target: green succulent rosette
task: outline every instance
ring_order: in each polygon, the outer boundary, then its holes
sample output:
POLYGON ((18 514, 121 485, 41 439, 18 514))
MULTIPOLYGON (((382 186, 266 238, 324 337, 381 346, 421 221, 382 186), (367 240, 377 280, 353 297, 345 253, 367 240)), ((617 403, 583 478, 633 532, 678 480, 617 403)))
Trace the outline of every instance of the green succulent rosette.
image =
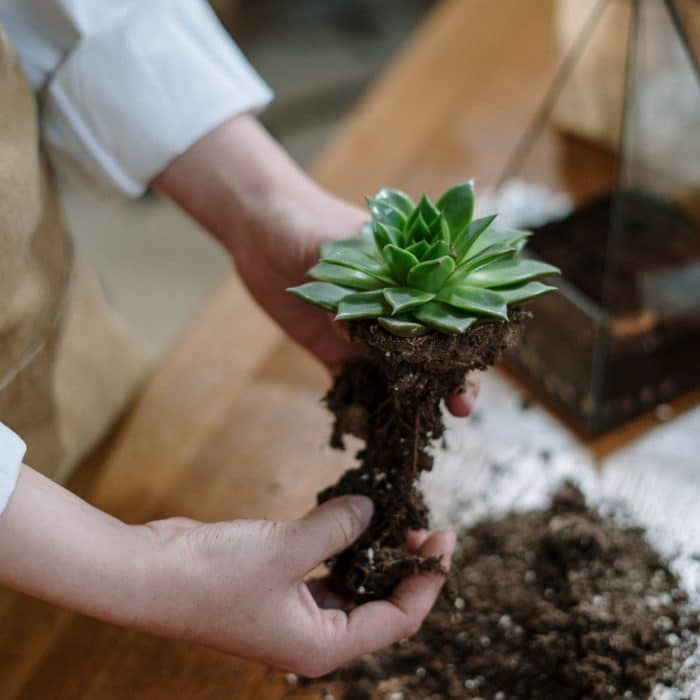
POLYGON ((432 330, 454 334, 462 333, 482 319, 508 319, 508 307, 556 290, 538 279, 559 272, 555 266, 520 256, 530 232, 494 226, 495 214, 473 220, 475 194, 473 182, 469 181, 449 189, 434 203, 424 194, 416 205, 406 193, 385 187, 367 200, 372 220, 357 237, 325 242, 320 248, 320 261, 307 272, 314 281, 287 290, 299 298, 335 313, 338 321, 374 319, 388 331, 399 336, 412 337, 432 330))

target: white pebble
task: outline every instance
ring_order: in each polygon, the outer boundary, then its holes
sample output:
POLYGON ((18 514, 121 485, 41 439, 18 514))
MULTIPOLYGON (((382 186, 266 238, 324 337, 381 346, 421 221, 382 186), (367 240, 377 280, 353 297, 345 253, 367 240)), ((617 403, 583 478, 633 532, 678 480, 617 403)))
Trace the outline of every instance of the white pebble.
POLYGON ((667 616, 659 616, 654 623, 656 628, 665 631, 670 631, 673 627, 673 621, 667 616))
POLYGON ((369 547, 367 551, 367 559, 371 564, 374 560, 374 552, 373 548, 369 547))
POLYGON ((534 571, 529 570, 525 573, 524 577, 524 581, 527 583, 534 583, 536 579, 536 575, 534 571))
POLYGON ((473 690, 477 688, 477 684, 476 680, 472 679, 468 679, 464 681, 464 685, 465 689, 469 690, 473 690))
POLYGON ((292 673, 287 673, 285 676, 285 682, 289 685, 296 685, 298 682, 298 678, 296 674, 292 673))
POLYGON ((357 592, 361 595, 366 593, 366 588, 362 585, 358 587, 357 592))
POLYGON ((426 669, 422 667, 417 667, 415 672, 416 676, 420 678, 424 678, 426 675, 426 669))
POLYGON ((398 691, 390 694, 388 700, 404 700, 404 695, 402 692, 398 691))
POLYGON ((465 602, 463 598, 459 597, 454 600, 454 607, 459 610, 464 609, 465 605, 465 602))
POLYGON ((654 412, 655 416, 659 421, 664 422, 669 420, 674 417, 675 413, 674 409, 671 405, 667 404, 660 404, 655 408, 654 412))
POLYGON ((499 622, 499 626, 504 627, 510 627, 512 623, 512 619, 509 615, 505 614, 500 617, 499 622))

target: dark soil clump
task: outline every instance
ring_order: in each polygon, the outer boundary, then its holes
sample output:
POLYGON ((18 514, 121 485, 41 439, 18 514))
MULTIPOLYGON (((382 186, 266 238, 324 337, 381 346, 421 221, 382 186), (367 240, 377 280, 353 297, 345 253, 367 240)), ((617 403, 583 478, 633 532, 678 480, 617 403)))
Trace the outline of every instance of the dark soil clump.
POLYGON ((679 667, 695 647, 700 625, 697 611, 692 611, 678 581, 662 557, 649 546, 641 529, 625 526, 588 508, 581 493, 569 483, 560 489, 547 509, 528 513, 514 513, 481 522, 461 534, 448 584, 418 635, 376 655, 368 656, 335 674, 344 683, 344 700, 491 698, 519 700, 645 699, 657 683, 671 685, 679 680, 679 667))
POLYGON ((440 402, 458 392, 463 386, 466 372, 475 369, 485 369, 495 361, 503 350, 517 340, 529 313, 514 309, 508 322, 496 320, 479 323, 460 336, 433 333, 410 339, 392 335, 373 322, 356 322, 350 327, 352 337, 365 343, 367 352, 364 357, 348 364, 338 376, 326 399, 327 406, 336 417, 330 445, 342 449, 344 434, 360 435, 365 441, 365 447, 358 452, 359 466, 346 472, 338 483, 319 494, 319 503, 343 494, 366 494, 375 502, 375 515, 369 528, 354 545, 330 562, 333 577, 360 601, 387 597, 402 578, 417 571, 438 569, 438 561, 409 554, 403 548, 409 531, 428 527, 428 512, 416 483, 421 472, 432 469, 433 459, 428 450, 432 441, 443 437, 444 429, 440 402))

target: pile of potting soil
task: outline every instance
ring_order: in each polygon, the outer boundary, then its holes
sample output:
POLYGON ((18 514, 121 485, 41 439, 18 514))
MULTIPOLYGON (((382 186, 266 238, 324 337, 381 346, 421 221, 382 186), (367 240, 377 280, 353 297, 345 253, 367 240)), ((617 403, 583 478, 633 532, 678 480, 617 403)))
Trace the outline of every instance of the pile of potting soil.
POLYGON ((679 682, 681 664, 696 649, 700 620, 664 559, 650 547, 641 529, 620 525, 614 518, 602 516, 587 506, 580 490, 566 483, 555 495, 547 509, 484 520, 461 534, 446 589, 417 636, 382 652, 365 657, 334 675, 344 686, 344 700, 431 700, 459 698, 556 700, 613 698, 646 699, 657 684, 672 686, 679 682))

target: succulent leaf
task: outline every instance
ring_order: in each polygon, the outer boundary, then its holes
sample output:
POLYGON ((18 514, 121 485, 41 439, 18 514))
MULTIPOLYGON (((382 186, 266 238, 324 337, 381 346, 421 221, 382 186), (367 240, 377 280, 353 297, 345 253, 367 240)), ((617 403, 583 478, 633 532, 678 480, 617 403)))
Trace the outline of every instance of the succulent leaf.
POLYGON ((513 304, 520 303, 551 292, 557 291, 556 286, 548 285, 537 281, 533 281, 520 286, 509 288, 499 288, 498 292, 500 296, 504 298, 507 304, 513 304))
POLYGON ((512 258, 517 251, 516 248, 500 244, 496 244, 485 249, 478 255, 467 260, 457 267, 449 281, 450 286, 460 282, 467 284, 469 283, 469 278, 472 272, 488 264, 493 263, 499 260, 512 258))
POLYGON ((435 297, 435 293, 422 291, 411 287, 392 287, 383 290, 384 297, 391 307, 393 315, 422 305, 430 301, 435 297))
POLYGON ((505 299, 498 293, 488 289, 461 285, 444 287, 437 295, 436 299, 451 306, 480 316, 484 315, 507 319, 507 305, 505 299))
POLYGON ((353 290, 333 284, 324 282, 308 282, 293 288, 289 288, 288 291, 302 300, 309 302, 329 311, 336 312, 339 304, 343 298, 347 296, 353 290))
POLYGON ((352 320, 362 318, 376 318, 382 316, 390 316, 391 310, 381 291, 369 291, 365 292, 358 292, 345 296, 339 304, 336 320, 352 320))
POLYGON ((364 252, 370 255, 376 255, 376 248, 370 231, 368 235, 362 235, 341 239, 325 241, 319 247, 319 254, 321 259, 330 259, 335 257, 336 251, 344 251, 351 249, 364 252))
POLYGON ((416 321, 411 316, 395 316, 393 317, 379 317, 377 320, 381 326, 393 334, 404 337, 414 337, 428 333, 428 328, 424 325, 416 321))
POLYGON ((556 274, 560 272, 558 268, 540 261, 529 259, 507 259, 497 261, 473 271, 468 277, 470 285, 494 288, 512 286, 518 283, 524 283, 538 277, 550 274, 556 274))
POLYGON ((408 217, 413 211, 416 206, 411 198, 407 194, 400 190, 388 188, 382 188, 377 193, 374 198, 377 201, 386 201, 392 205, 395 208, 401 211, 405 217, 408 217))
POLYGON ((559 272, 556 268, 538 260, 518 258, 530 232, 493 226, 495 215, 473 220, 474 189, 471 180, 446 191, 434 205, 425 194, 416 205, 403 191, 386 188, 379 190, 374 198, 367 198, 372 220, 363 226, 361 234, 351 238, 325 242, 320 247, 320 261, 307 273, 314 281, 289 289, 295 296, 335 313, 338 320, 374 319, 389 332, 404 337, 411 337, 432 331, 447 333, 463 333, 473 324, 488 318, 508 319, 508 307, 556 290, 536 280, 541 277, 559 272))
POLYGON ((386 285, 381 280, 365 272, 327 261, 321 261, 310 269, 308 273, 310 277, 319 281, 327 282, 360 290, 380 289, 386 285))
POLYGON ((439 238, 447 244, 451 254, 452 252, 452 240, 450 230, 445 217, 441 212, 439 220, 439 238))
POLYGON ((449 244, 443 240, 438 240, 429 247, 422 257, 423 260, 433 260, 442 257, 449 256, 450 252, 449 244))
POLYGON ((420 263, 411 269, 407 276, 407 284, 418 289, 429 292, 437 292, 445 283, 454 270, 455 264, 453 259, 447 255, 434 260, 428 260, 420 263))
POLYGON ((408 246, 406 249, 414 255, 418 260, 422 260, 427 251, 429 250, 430 246, 425 240, 421 240, 408 246))
POLYGON ((431 236, 431 232, 429 227, 420 212, 407 229, 407 239, 414 242, 425 241, 429 241, 431 236))
POLYGON ((406 218, 402 211, 392 203, 385 199, 367 198, 367 202, 371 213, 373 222, 378 222, 386 226, 389 226, 402 231, 406 223, 406 218))
POLYGON ((372 255, 356 248, 348 248, 336 247, 329 255, 325 257, 325 260, 334 264, 369 273, 373 276, 388 284, 393 284, 393 279, 392 274, 389 267, 382 258, 375 257, 376 249, 372 255))
POLYGON ((503 228, 489 227, 473 243, 469 249, 469 257, 477 255, 484 249, 496 244, 501 244, 511 246, 520 249, 520 245, 531 235, 531 231, 503 228))
POLYGON ((491 215, 470 222, 468 226, 453 240, 455 255, 458 261, 463 260, 467 254, 471 252, 471 249, 476 241, 480 238, 496 217, 496 215, 491 215))
POLYGON ((401 284, 405 284, 408 273, 419 261, 409 250, 401 248, 392 244, 388 244, 383 249, 382 253, 395 281, 401 284))
POLYGON ((428 226, 432 228, 432 226, 436 219, 440 216, 441 212, 434 206, 428 197, 424 193, 419 202, 418 207, 420 215, 428 226))
POLYGON ((474 184, 472 180, 458 185, 446 191, 440 198, 437 203, 437 208, 444 214, 451 236, 452 241, 455 241, 470 222, 473 214, 475 197, 474 184))
POLYGON ((377 221, 373 221, 372 225, 372 229, 375 245, 377 250, 381 251, 383 247, 389 244, 399 245, 402 241, 402 235, 399 230, 389 225, 381 223, 377 221))
POLYGON ((442 332, 458 334, 465 331, 478 320, 477 317, 466 312, 437 301, 432 301, 413 311, 413 315, 415 318, 431 328, 442 332))

